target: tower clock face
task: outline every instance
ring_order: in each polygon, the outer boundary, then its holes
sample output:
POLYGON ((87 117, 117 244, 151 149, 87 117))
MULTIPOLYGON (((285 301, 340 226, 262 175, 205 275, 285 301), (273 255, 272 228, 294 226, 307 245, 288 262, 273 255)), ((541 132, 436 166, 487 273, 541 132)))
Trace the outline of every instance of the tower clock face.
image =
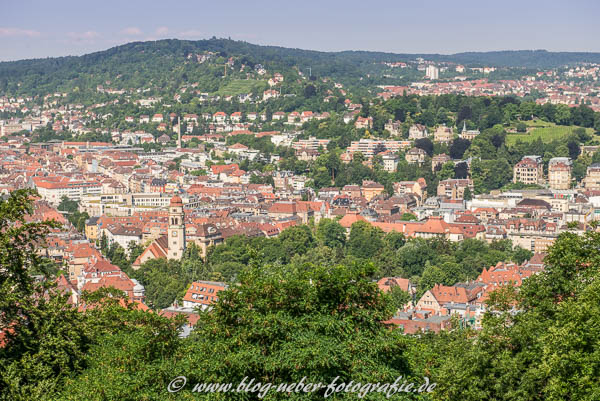
POLYGON ((176 231, 172 231, 172 236, 177 236, 177 232, 176 231))

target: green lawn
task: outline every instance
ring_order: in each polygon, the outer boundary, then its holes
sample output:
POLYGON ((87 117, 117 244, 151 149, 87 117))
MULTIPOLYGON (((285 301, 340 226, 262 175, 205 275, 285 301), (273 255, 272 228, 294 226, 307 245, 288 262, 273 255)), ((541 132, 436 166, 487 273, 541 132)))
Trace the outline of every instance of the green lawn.
MULTIPOLYGON (((529 126, 532 126, 536 128, 527 133, 508 134, 506 140, 507 144, 511 145, 517 142, 519 139, 524 142, 531 142, 541 138, 543 142, 547 143, 552 141, 569 135, 574 129, 579 128, 576 126, 559 126, 552 123, 551 123, 538 120, 525 123, 529 126)), ((587 131, 589 134, 593 134, 593 129, 588 128, 587 131)))
POLYGON ((267 87, 266 82, 257 80, 232 80, 218 90, 216 94, 223 96, 232 96, 251 92, 257 87, 267 87))

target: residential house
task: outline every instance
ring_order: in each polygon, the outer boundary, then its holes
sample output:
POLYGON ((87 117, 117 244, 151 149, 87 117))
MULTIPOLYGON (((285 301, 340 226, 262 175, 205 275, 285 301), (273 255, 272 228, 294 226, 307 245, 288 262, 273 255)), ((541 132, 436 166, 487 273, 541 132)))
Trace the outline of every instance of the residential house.
POLYGON ((452 160, 449 156, 444 153, 441 154, 433 156, 432 161, 432 172, 436 172, 435 171, 446 163, 452 160))
POLYGON ((386 153, 382 156, 383 166, 384 170, 388 172, 396 172, 398 164, 400 159, 398 155, 391 153, 386 153))
POLYGON ((368 129, 372 128, 373 124, 373 118, 371 117, 363 117, 359 116, 356 121, 354 126, 358 129, 368 129))
POLYGON ((399 121, 396 121, 390 120, 385 124, 384 129, 388 131, 392 137, 401 137, 403 133, 402 132, 402 123, 399 121))
POLYGON ((409 129, 409 139, 411 140, 415 140, 425 138, 429 136, 426 126, 419 124, 413 124, 409 129))
POLYGON ((427 155, 425 151, 422 149, 414 147, 407 152, 406 151, 405 157, 406 161, 411 164, 412 164, 416 163, 421 164, 425 162, 426 155, 427 155))
POLYGON ((227 289, 228 285, 222 282, 204 281, 196 281, 189 286, 183 298, 183 308, 198 308, 201 310, 206 310, 211 308, 211 305, 218 301, 218 293, 227 289))
POLYGON ((454 134, 452 128, 444 125, 440 125, 434 133, 434 141, 448 144, 453 141, 454 134))
POLYGON ((371 201, 375 197, 383 192, 385 189, 383 185, 372 181, 368 181, 364 180, 361 189, 362 196, 368 201, 371 201))
POLYGON ((473 180, 469 179, 447 179, 439 182, 437 190, 437 195, 447 197, 451 199, 464 199, 464 192, 468 187, 472 194, 474 190, 473 180))

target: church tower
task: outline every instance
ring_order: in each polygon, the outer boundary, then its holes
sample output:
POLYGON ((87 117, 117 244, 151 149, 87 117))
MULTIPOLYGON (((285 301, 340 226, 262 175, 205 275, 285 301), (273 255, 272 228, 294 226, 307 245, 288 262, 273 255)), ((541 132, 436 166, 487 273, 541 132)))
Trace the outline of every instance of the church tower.
POLYGON ((169 211, 168 242, 168 259, 181 259, 182 256, 186 247, 185 229, 183 205, 182 199, 177 194, 170 200, 169 211))

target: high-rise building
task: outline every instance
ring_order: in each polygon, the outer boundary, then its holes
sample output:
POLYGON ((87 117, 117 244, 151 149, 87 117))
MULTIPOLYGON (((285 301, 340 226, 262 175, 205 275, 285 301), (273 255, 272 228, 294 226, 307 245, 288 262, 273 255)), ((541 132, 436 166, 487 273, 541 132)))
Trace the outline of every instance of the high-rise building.
POLYGON ((429 65, 426 69, 426 78, 430 79, 431 80, 437 80, 439 77, 439 68, 433 65, 429 65))

